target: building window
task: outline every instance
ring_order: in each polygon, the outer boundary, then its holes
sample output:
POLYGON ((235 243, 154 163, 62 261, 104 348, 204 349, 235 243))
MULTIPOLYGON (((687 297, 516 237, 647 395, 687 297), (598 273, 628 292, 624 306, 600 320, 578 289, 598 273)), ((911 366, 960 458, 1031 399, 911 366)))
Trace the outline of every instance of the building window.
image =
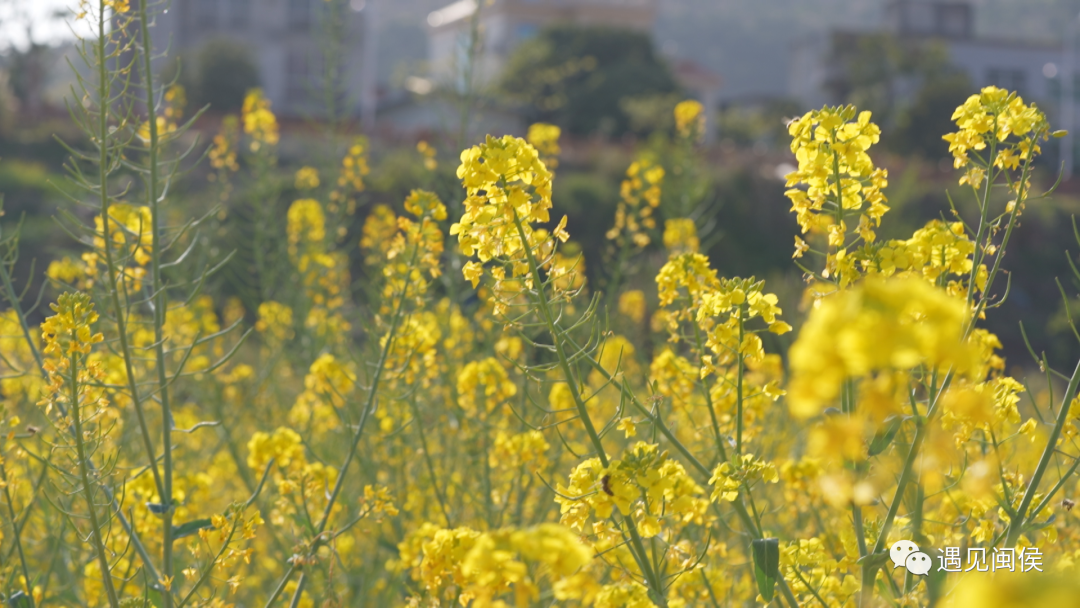
MULTIPOLYGON (((1052 102, 1060 102, 1063 93, 1062 88, 1063 84, 1061 74, 1056 74, 1055 77, 1048 78, 1047 87, 1048 96, 1052 102)), ((1074 103, 1080 103, 1080 74, 1075 74, 1073 80, 1073 87, 1072 94, 1074 103)))
POLYGON ((236 28, 246 27, 248 23, 250 6, 248 0, 227 0, 226 4, 227 8, 227 21, 230 26, 236 28))
POLYGON ((288 24, 291 29, 306 29, 310 27, 312 23, 313 11, 311 0, 288 0, 288 9, 287 14, 288 24))
POLYGON ((286 98, 289 103, 296 103, 306 100, 310 95, 312 89, 311 84, 312 64, 310 54, 301 50, 291 50, 287 53, 285 70, 286 90, 286 98))
POLYGON ((971 15, 971 11, 970 6, 961 4, 955 5, 942 5, 938 7, 939 12, 938 15, 940 34, 951 37, 964 38, 970 37, 972 32, 971 15))
POLYGON ((988 70, 987 77, 988 84, 1011 91, 1015 91, 1019 94, 1023 95, 1026 87, 1026 75, 1023 70, 1012 68, 992 68, 988 70))
POLYGON ((907 5, 907 12, 906 19, 907 31, 918 34, 924 34, 933 33, 935 29, 935 18, 933 5, 919 3, 907 5))

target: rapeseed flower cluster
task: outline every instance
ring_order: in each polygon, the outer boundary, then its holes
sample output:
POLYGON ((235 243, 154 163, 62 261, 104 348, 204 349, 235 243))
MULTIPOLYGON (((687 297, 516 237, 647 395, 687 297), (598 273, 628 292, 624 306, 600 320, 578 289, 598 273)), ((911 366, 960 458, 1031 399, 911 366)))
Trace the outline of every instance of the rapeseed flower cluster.
MULTIPOLYGON (((496 292, 507 278, 507 269, 511 278, 520 278, 526 286, 531 286, 534 280, 529 271, 528 257, 540 257, 546 264, 548 256, 541 256, 544 246, 550 247, 552 238, 565 242, 569 236, 565 229, 566 221, 564 217, 552 233, 535 229, 533 224, 550 220, 552 174, 540 160, 537 150, 523 140, 509 136, 498 139, 489 136, 485 143, 463 151, 457 174, 466 189, 465 212, 460 220, 450 227, 450 234, 458 236, 461 252, 468 257, 477 256, 479 261, 469 261, 462 268, 463 275, 476 287, 485 272, 485 264, 495 261, 498 265, 486 270, 496 281, 496 292)), ((505 300, 500 300, 500 307, 505 307, 505 300)))
POLYGON ((620 187, 620 201, 616 211, 614 226, 606 234, 607 239, 615 241, 622 248, 632 246, 642 249, 652 241, 648 233, 657 227, 654 212, 660 203, 665 170, 648 157, 643 157, 630 165, 620 187))
POLYGON ((558 157, 561 152, 559 144, 559 138, 562 130, 557 126, 545 123, 534 123, 529 127, 526 139, 538 152, 543 163, 552 170, 558 166, 558 157))
POLYGON ((695 100, 686 100, 679 103, 675 106, 674 113, 676 129, 680 136, 689 139, 697 139, 704 135, 705 127, 705 119, 704 106, 699 102, 695 100))
POLYGON ((912 279, 885 281, 868 279, 860 285, 823 300, 809 317, 790 353, 792 376, 788 398, 793 413, 801 418, 816 414, 838 396, 845 380, 862 377, 872 373, 908 369, 924 365, 932 369, 971 370, 976 364, 977 352, 963 337, 967 311, 963 302, 920 280, 912 279))
POLYGON ((279 140, 279 130, 276 116, 270 111, 271 103, 265 97, 261 89, 253 89, 247 93, 243 102, 241 118, 244 133, 251 137, 250 148, 251 152, 258 152, 265 146, 276 146, 279 140))
MULTIPOLYGON (((790 122, 788 130, 792 137, 791 149, 798 163, 798 169, 787 175, 788 196, 803 234, 812 233, 826 234, 829 248, 824 277, 835 276, 844 281, 845 260, 850 259, 849 222, 857 215, 858 223, 854 228, 858 239, 865 244, 872 244, 876 238, 875 228, 880 226, 882 216, 889 210, 882 190, 887 186, 887 170, 875 167, 868 153, 869 148, 879 141, 880 128, 870 121, 870 112, 864 111, 856 115, 855 107, 847 106, 812 111, 790 122), (792 188, 801 185, 806 188, 792 188)), ((797 236, 795 257, 800 257, 808 248, 807 243, 797 236)))
POLYGON ((867 114, 848 107, 812 111, 789 125, 798 168, 789 178, 789 196, 801 228, 796 255, 818 254, 820 266, 807 265, 803 307, 780 306, 788 290, 718 271, 706 250, 713 240, 695 185, 706 107, 685 101, 674 109, 675 133, 658 133, 626 172, 607 257, 598 265, 569 237, 566 218, 553 222, 552 171, 560 151, 557 126, 534 124, 527 139, 490 137, 460 155, 461 198, 440 181, 438 150, 422 141, 414 158, 430 188, 375 205, 367 192, 369 143, 351 139, 329 163, 279 167, 277 119, 259 92, 249 94, 241 119, 225 120, 209 151, 221 211, 205 221, 214 235, 256 235, 265 248, 237 254, 239 271, 224 278, 189 268, 186 251, 209 257, 199 221, 176 223, 175 188, 150 185, 150 167, 169 168, 169 138, 129 154, 139 125, 179 123, 181 98, 151 85, 149 93, 167 101, 140 117, 108 115, 128 130, 88 137, 147 178, 126 189, 108 169, 98 211, 80 233, 88 252, 49 265, 50 286, 83 290, 61 295, 40 329, 16 297, 0 315, 0 576, 0 603, 132 606, 324 605, 665 607, 761 604, 846 606, 1064 601, 1080 560, 1072 524, 1080 401, 1044 360, 1050 381, 1028 384, 1006 373, 1001 340, 978 324, 995 305, 999 262, 1034 181, 1029 168, 1049 128, 1037 107, 991 87, 961 105, 948 141, 978 200, 901 238, 879 239, 888 176, 869 156, 880 135, 867 114), (1035 563, 1061 579, 1031 576, 1038 588, 975 571, 906 580, 886 563, 889 545, 903 538, 933 553, 958 548, 1035 563), (655 292, 646 292, 634 269, 657 267, 655 292), (245 201, 233 200, 232 179, 245 186, 245 201), (990 189, 1011 194, 1012 202, 984 196, 990 189), (458 249, 444 249, 447 233, 458 237, 458 249))

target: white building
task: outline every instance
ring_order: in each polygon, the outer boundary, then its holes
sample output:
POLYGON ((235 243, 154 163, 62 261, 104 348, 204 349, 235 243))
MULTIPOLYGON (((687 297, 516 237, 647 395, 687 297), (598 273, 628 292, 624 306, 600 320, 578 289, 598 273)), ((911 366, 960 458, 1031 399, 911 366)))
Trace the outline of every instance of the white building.
MULTIPOLYGON (((156 25, 153 29, 156 49, 160 52, 168 48, 170 55, 191 56, 204 44, 213 40, 228 40, 246 47, 258 69, 260 84, 276 112, 286 115, 300 115, 318 113, 322 106, 317 99, 324 83, 322 64, 325 48, 326 2, 322 0, 174 0, 166 11, 155 18, 156 25)), ((365 65, 362 60, 364 19, 363 3, 355 0, 344 9, 343 38, 339 49, 341 70, 339 87, 350 114, 358 113, 367 85, 363 77, 365 65)))
MULTIPOLYGON (((975 35, 973 7, 967 2, 923 0, 890 0, 887 5, 883 31, 889 32, 906 42, 935 41, 944 45, 951 65, 966 74, 974 89, 992 85, 1017 91, 1024 97, 1048 108, 1057 108, 1060 88, 1057 77, 1062 56, 1062 46, 979 37, 975 35)), ((816 36, 794 46, 790 64, 789 93, 808 107, 842 103, 836 92, 843 90, 844 68, 830 60, 836 44, 846 38, 864 36, 868 33, 835 31, 825 36, 816 36)), ((911 86, 897 86, 899 92, 914 92, 911 86)))
POLYGON ((651 33, 655 22, 657 0, 496 0, 481 7, 478 20, 473 18, 477 8, 476 0, 459 0, 427 15, 427 23, 431 77, 439 84, 462 85, 473 38, 473 22, 477 25, 477 60, 474 66, 474 82, 483 84, 490 81, 500 73, 508 57, 517 45, 535 35, 546 26, 554 24, 567 24, 621 28, 651 33))

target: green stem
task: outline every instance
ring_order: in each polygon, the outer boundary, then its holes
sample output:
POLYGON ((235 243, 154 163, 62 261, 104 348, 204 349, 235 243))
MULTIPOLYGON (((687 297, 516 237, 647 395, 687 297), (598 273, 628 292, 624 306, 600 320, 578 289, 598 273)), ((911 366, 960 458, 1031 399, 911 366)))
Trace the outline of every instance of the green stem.
POLYGON ((1014 547, 1027 521, 1026 515, 1054 453, 1059 439, 1071 409, 1071 403, 1080 385, 1080 363, 1079 361, 1062 398, 1062 402, 1055 423, 1039 461, 1019 506, 1015 517, 1011 519, 1005 541, 1005 547, 1014 547))
POLYGON ((540 276, 538 264, 529 245, 529 240, 525 234, 520 217, 515 208, 513 218, 527 258, 531 276, 535 286, 534 295, 546 326, 552 337, 560 368, 569 388, 580 418, 593 446, 601 465, 605 468, 609 466, 609 461, 604 448, 580 393, 579 387, 565 351, 563 334, 557 324, 543 288, 543 282, 540 276))
MULTIPOLYGON (((994 176, 993 160, 996 154, 997 141, 996 136, 992 131, 989 154, 987 160, 984 189, 980 203, 980 221, 975 240, 975 248, 971 274, 967 292, 967 301, 969 305, 973 303, 975 284, 974 278, 985 254, 983 250, 983 241, 989 228, 988 218, 989 214, 989 196, 994 176)), ((993 117, 996 125, 997 115, 994 113, 993 117)))
MULTIPOLYGON (((163 453, 161 485, 162 523, 162 576, 169 580, 173 579, 173 471, 171 434, 173 425, 166 365, 164 327, 168 302, 168 298, 161 272, 162 220, 158 192, 159 137, 154 94, 154 79, 151 62, 152 49, 146 0, 139 0, 139 26, 141 37, 141 52, 144 90, 149 133, 147 200, 151 215, 151 285, 158 396, 162 410, 162 449, 163 453)), ((173 608, 173 598, 171 590, 165 589, 162 595, 165 608, 173 608)))
MULTIPOLYGON (((102 583, 105 588, 111 608, 119 608, 119 602, 115 588, 112 580, 110 566, 101 536, 101 530, 97 515, 95 503, 93 499, 82 424, 82 407, 79 402, 78 385, 78 353, 72 353, 69 358, 70 370, 70 393, 69 397, 71 405, 70 411, 75 429, 75 443, 80 474, 82 482, 82 492, 87 506, 91 527, 91 536, 101 572, 102 583)), ((77 338, 72 334, 72 341, 77 338)))
MULTIPOLYGON (((585 361, 607 381, 613 382, 630 401, 640 413, 646 417, 650 422, 704 479, 709 480, 713 472, 695 456, 674 434, 658 414, 655 415, 639 401, 630 388, 625 379, 616 382, 611 374, 606 370, 592 357, 585 357, 585 361)), ((763 533, 761 528, 755 521, 747 510, 741 495, 732 503, 737 515, 753 539, 763 539, 763 533)), ((778 582, 781 586, 781 590, 791 606, 799 606, 797 600, 791 591, 782 575, 778 574, 778 582)), ((582 350, 571 338, 565 338, 575 350, 582 350)))
POLYGON ((197 580, 188 592, 179 603, 177 608, 181 608, 189 602, 194 596, 196 592, 210 577, 214 570, 215 565, 220 561, 225 552, 230 546, 242 516, 242 511, 237 511, 234 516, 235 518, 229 533, 216 554, 197 580))
MULTIPOLYGON (((580 394, 579 388, 565 351, 565 338, 561 329, 557 324, 546 295, 539 271, 539 266, 534 255, 516 209, 512 209, 514 222, 526 256, 534 286, 533 293, 547 329, 552 337, 553 344, 562 372, 570 391, 580 418, 602 466, 606 469, 610 463, 600 438, 591 420, 590 415, 580 394)), ((663 588, 652 569, 632 515, 627 514, 625 518, 631 539, 632 552, 638 565, 648 580, 650 588, 650 594, 661 608, 666 608, 667 604, 666 599, 663 595, 663 588)))
MULTIPOLYGON (((407 283, 398 296, 387 335, 386 341, 379 356, 367 399, 362 410, 361 417, 353 436, 345 459, 339 470, 335 484, 315 531, 316 546, 328 524, 333 508, 343 488, 347 471, 355 457, 366 423, 373 408, 378 392, 378 387, 390 352, 395 342, 395 332, 401 320, 408 288, 407 283)), ((307 577, 303 572, 299 578, 290 604, 291 608, 298 606, 307 577)), ((291 568, 284 577, 278 590, 267 604, 267 607, 279 595, 283 586, 296 568, 291 568)), ((420 247, 419 242, 414 248, 408 267, 414 268, 419 257, 420 247)))
POLYGON ((108 289, 114 313, 120 347, 132 401, 150 468, 159 497, 165 495, 164 484, 160 473, 133 366, 133 360, 126 329, 126 314, 120 301, 116 265, 113 258, 111 218, 109 214, 108 171, 108 114, 109 82, 104 38, 106 29, 105 9, 99 10, 99 36, 96 48, 97 58, 99 95, 98 131, 99 205, 103 228, 104 253, 108 278, 108 289))
POLYGON ((14 532, 14 542, 16 550, 18 554, 23 575, 25 591, 29 599, 31 608, 35 605, 30 587, 31 581, 28 568, 21 541, 21 529, 14 508, 5 467, 2 455, 0 455, 0 483, 3 486, 5 499, 14 532))
POLYGON ((617 259, 611 279, 606 287, 607 293, 605 294, 606 310, 610 311, 615 308, 616 300, 616 296, 622 277, 622 270, 629 256, 629 240, 625 234, 623 234, 617 259))
POLYGON ((743 378, 745 370, 745 363, 742 351, 742 346, 744 338, 744 327, 742 309, 742 304, 738 308, 739 312, 738 329, 738 344, 736 349, 737 363, 737 376, 736 380, 737 384, 736 388, 737 392, 736 443, 736 454, 741 456, 742 452, 743 438, 743 432, 744 382, 743 378))
MULTIPOLYGON (((711 394, 711 388, 709 384, 709 376, 704 376, 699 384, 704 400, 709 412, 714 435, 714 440, 716 444, 719 456, 722 461, 727 461, 726 449, 723 444, 723 437, 720 431, 719 424, 711 394)), ((696 322, 694 324, 696 347, 699 354, 699 359, 703 359, 704 347, 700 327, 696 322)), ((704 360, 699 360, 699 367, 704 364, 704 360)))

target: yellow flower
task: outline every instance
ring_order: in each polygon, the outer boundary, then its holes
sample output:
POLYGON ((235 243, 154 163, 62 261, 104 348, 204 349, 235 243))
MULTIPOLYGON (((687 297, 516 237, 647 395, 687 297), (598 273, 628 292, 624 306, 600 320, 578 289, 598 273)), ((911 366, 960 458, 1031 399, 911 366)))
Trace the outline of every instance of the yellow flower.
POLYGON ((74 284, 83 280, 86 275, 86 269, 84 265, 77 262, 68 256, 64 256, 61 260, 52 260, 46 271, 46 276, 55 281, 67 284, 74 284))
POLYGON ((283 304, 272 301, 267 301, 260 304, 258 310, 258 319, 255 326, 257 331, 268 333, 277 339, 282 340, 290 338, 292 334, 293 312, 291 308, 283 304))
POLYGON ((436 151, 427 141, 422 140, 417 143, 416 148, 423 158, 424 168, 429 171, 433 171, 437 168, 436 151))
MULTIPOLYGON (((1048 137, 1049 126, 1045 116, 1034 104, 1026 105, 1018 95, 990 85, 971 96, 953 112, 952 118, 960 129, 956 132, 944 135, 943 139, 949 143, 949 151, 954 157, 954 167, 960 169, 972 163, 969 151, 983 151, 992 143, 997 155, 988 161, 998 168, 1017 170, 1021 161, 1030 160, 1032 153, 1037 154, 1041 151, 1037 141, 1048 137)), ((980 171, 967 171, 959 184, 968 183, 977 188, 987 166, 980 162, 980 171)))
POLYGON ((666 220, 663 236, 663 243, 671 255, 678 255, 684 253, 697 253, 700 244, 694 221, 688 218, 666 220))
POLYGON ((299 190, 310 190, 318 188, 320 184, 318 171, 314 168, 306 165, 297 171, 295 177, 295 187, 299 190))
POLYGON ((100 333, 92 333, 91 326, 97 321, 98 316, 88 295, 80 292, 66 293, 60 295, 56 303, 49 306, 56 314, 47 318, 41 325, 42 339, 44 343, 43 354, 65 358, 73 354, 89 355, 93 344, 102 342, 104 338, 100 333))
POLYGON ((713 502, 725 501, 734 502, 743 488, 749 489, 758 481, 769 483, 777 483, 779 477, 776 467, 771 463, 758 459, 751 454, 744 454, 733 462, 723 462, 716 467, 709 482, 713 487, 711 498, 713 502))
POLYGON ((789 403, 792 413, 802 418, 817 414, 838 396, 844 380, 865 375, 876 370, 904 370, 924 364, 935 367, 953 367, 962 372, 971 370, 976 366, 978 353, 975 346, 962 340, 967 311, 964 302, 921 280, 915 279, 882 280, 869 278, 856 288, 836 294, 821 301, 812 311, 790 351, 791 378, 789 392, 789 403))
POLYGON ((643 248, 651 242, 648 232, 656 228, 654 212, 660 203, 665 172, 650 155, 644 155, 629 166, 620 188, 620 201, 616 210, 614 226, 605 234, 607 239, 616 241, 619 246, 643 248))
POLYGON ((527 251, 541 261, 549 258, 555 236, 564 241, 568 236, 561 221, 555 235, 535 229, 533 223, 550 221, 552 174, 540 159, 537 150, 522 139, 506 136, 497 139, 489 136, 483 144, 463 151, 457 174, 467 191, 464 215, 450 227, 450 235, 457 235, 462 253, 469 257, 476 256, 481 264, 466 265, 463 272, 474 285, 478 283, 483 264, 495 260, 510 268, 513 277, 521 277, 527 288, 533 285, 526 257, 527 251))
MULTIPOLYGON (((875 236, 870 227, 880 225, 881 216, 888 210, 882 190, 887 184, 886 170, 875 168, 868 152, 870 146, 879 141, 880 129, 870 121, 870 112, 857 113, 853 106, 841 107, 826 107, 808 113, 790 123, 789 132, 792 138, 791 148, 799 167, 787 176, 788 196, 803 233, 829 231, 829 246, 839 248, 845 247, 847 226, 843 219, 849 210, 862 215, 866 220, 860 222, 860 236, 869 244, 875 236)), ((797 240, 795 257, 800 257, 806 249, 803 241, 797 240)))
POLYGON ((479 361, 470 362, 462 368, 457 377, 458 404, 470 416, 489 413, 502 405, 517 393, 517 387, 509 378, 504 367, 493 356, 479 361))
POLYGON ((370 170, 367 159, 368 140, 362 136, 355 139, 342 160, 340 174, 337 181, 338 188, 347 188, 354 192, 362 192, 365 188, 364 178, 369 174, 370 170))
POLYGON ((557 126, 545 123, 534 123, 529 127, 526 139, 533 147, 535 147, 546 165, 552 169, 558 166, 558 156, 561 151, 558 141, 562 130, 557 126))
POLYGON ((646 307, 645 294, 639 290, 630 290, 620 294, 618 305, 618 309, 620 313, 626 316, 636 324, 640 324, 644 319, 646 311, 646 307))
POLYGON ((689 138, 698 138, 703 135, 705 123, 704 108, 702 104, 695 100, 685 100, 676 105, 674 112, 677 130, 682 137, 689 138))
POLYGON ((396 215, 388 205, 380 204, 374 206, 369 214, 365 219, 362 229, 359 245, 365 255, 364 260, 366 265, 373 267, 380 267, 385 261, 398 225, 396 215))
POLYGON ((242 120, 244 132, 250 136, 252 140, 250 146, 251 152, 257 152, 264 146, 273 146, 277 145, 279 138, 277 119, 270 109, 271 102, 264 97, 261 88, 251 89, 246 95, 242 107, 242 120))
POLYGON ((247 460, 248 466, 256 471, 261 472, 272 459, 279 468, 302 467, 306 462, 301 438, 292 428, 280 427, 272 433, 258 432, 253 434, 247 445, 249 453, 247 460))
POLYGON ((239 136, 239 125, 236 116, 230 114, 223 119, 219 133, 214 138, 208 154, 211 166, 216 169, 236 172, 239 168, 236 158, 236 149, 239 136))

